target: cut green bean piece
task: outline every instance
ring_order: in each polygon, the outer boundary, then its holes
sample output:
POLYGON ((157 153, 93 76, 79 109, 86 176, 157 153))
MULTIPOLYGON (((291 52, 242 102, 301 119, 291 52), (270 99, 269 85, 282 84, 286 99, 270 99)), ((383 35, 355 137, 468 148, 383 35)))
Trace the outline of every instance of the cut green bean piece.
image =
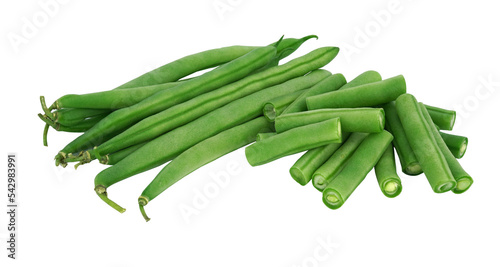
POLYGON ((394 137, 393 144, 396 150, 401 166, 403 172, 408 175, 418 175, 423 172, 421 167, 408 141, 404 130, 396 110, 395 102, 392 101, 382 106, 385 111, 386 120, 385 124, 386 128, 394 137))
POLYGON ((340 121, 337 117, 329 120, 300 127, 294 128, 290 130, 265 139, 248 146, 245 150, 247 160, 251 166, 256 166, 268 163, 277 159, 310 149, 326 145, 330 143, 340 143, 342 138, 340 121))
POLYGON ((452 130, 456 119, 456 111, 443 109, 437 107, 426 105, 425 106, 434 123, 435 124, 442 130, 452 130))
POLYGON ((325 162, 313 173, 312 178, 312 182, 314 187, 320 191, 323 191, 326 187, 335 177, 338 174, 345 164, 361 143, 369 134, 365 133, 356 132, 351 134, 349 138, 331 155, 329 159, 325 162))
MULTIPOLYGON (((343 143, 332 143, 327 145, 309 150, 301 156, 289 170, 290 174, 295 181, 304 186, 311 180, 314 173, 319 167, 321 167, 342 144, 343 143)), ((350 133, 346 133, 342 132, 342 137, 344 140, 349 137, 350 133)))
POLYGON ((292 113, 282 115, 276 118, 275 123, 276 132, 279 133, 286 131, 292 128, 303 126, 308 124, 315 123, 338 117, 340 119, 342 126, 342 130, 345 132, 361 132, 374 133, 384 131, 385 119, 384 110, 381 108, 340 108, 338 109, 323 109, 292 113))
POLYGON ((472 178, 462 167, 458 161, 448 148, 435 125, 434 125, 433 121, 424 104, 420 103, 420 108, 427 124, 431 131, 436 141, 437 145, 443 154, 456 182, 456 186, 451 191, 457 194, 463 193, 469 189, 473 182, 472 178))
MULTIPOLYGON (((142 207, 152 200, 181 179, 202 166, 215 160, 220 157, 246 145, 254 141, 256 134, 264 130, 270 130, 270 123, 263 117, 259 117, 250 121, 222 132, 195 145, 182 153, 164 167, 151 183, 146 187, 139 198, 139 203, 142 207)), ((143 213, 144 219, 148 219, 144 211, 143 213)))
POLYGON ((384 195, 390 198, 394 198, 400 194, 402 190, 401 180, 397 173, 393 146, 389 145, 385 152, 384 152, 379 160, 375 166, 375 172, 378 183, 381 190, 384 195))
POLYGON ((443 132, 439 132, 444 141, 453 155, 458 159, 462 158, 464 155, 466 151, 468 144, 468 138, 463 136, 455 135, 443 132))
POLYGON ((359 75, 349 82, 347 83, 338 90, 341 90, 346 89, 370 83, 377 82, 381 81, 382 79, 381 75, 378 72, 371 70, 364 72, 359 75))
POLYGON ((261 132, 256 135, 256 141, 260 141, 273 136, 276 135, 276 132, 261 132))
POLYGON ((277 98, 271 100, 267 103, 264 105, 263 112, 264 116, 271 122, 274 122, 275 118, 281 114, 284 110, 302 94, 309 89, 305 89, 305 90, 298 91, 292 94, 281 96, 277 98))
POLYGON ((340 172, 327 186, 323 191, 323 201, 328 208, 335 209, 340 208, 373 168, 391 143, 393 136, 388 132, 383 130, 383 132, 371 134, 364 139, 353 154, 347 161, 344 167, 340 172))
POLYGON ((409 143, 418 161, 434 192, 439 193, 447 192, 456 186, 456 182, 441 149, 438 146, 430 127, 427 123, 422 111, 417 101, 413 95, 409 94, 402 94, 396 101, 396 110, 402 124, 409 143))
POLYGON ((394 100, 400 95, 406 93, 406 85, 404 76, 400 75, 384 80, 349 88, 347 89, 330 92, 319 95, 308 97, 306 100, 308 110, 327 108, 345 108, 366 107, 370 107, 384 104, 394 100))

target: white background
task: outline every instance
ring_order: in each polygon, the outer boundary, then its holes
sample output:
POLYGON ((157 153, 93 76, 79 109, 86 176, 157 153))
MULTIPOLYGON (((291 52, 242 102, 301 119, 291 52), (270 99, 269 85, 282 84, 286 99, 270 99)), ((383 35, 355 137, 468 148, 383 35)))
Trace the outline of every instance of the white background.
MULTIPOLYGON (((38 266, 43 263, 55 266, 314 266, 499 266, 500 236, 498 157, 498 124, 500 83, 499 5, 492 1, 268 1, 223 0, 191 1, 62 1, 48 14, 40 4, 49 0, 35 1, 2 1, 0 8, 0 60, 2 112, 1 152, 5 174, 7 152, 16 152, 18 156, 19 194, 19 261, 7 260, 5 251, 0 253, 0 266, 38 266), (50 131, 48 148, 42 146, 42 123, 35 115, 41 111, 38 100, 39 95, 45 95, 49 103, 67 93, 84 93, 110 89, 160 65, 189 54, 212 48, 237 44, 248 45, 264 45, 275 41, 283 34, 287 37, 299 37, 316 33, 320 39, 308 41, 291 58, 296 57, 321 46, 340 46, 341 51, 337 58, 325 68, 333 73, 341 72, 349 79, 368 69, 378 70, 384 78, 404 74, 409 91, 424 103, 457 110, 459 119, 454 133, 469 136, 469 148, 461 163, 476 181, 470 190, 462 195, 433 193, 424 176, 410 177, 401 174, 404 188, 399 198, 387 199, 380 191, 372 171, 341 209, 333 211, 323 205, 320 193, 310 185, 301 188, 288 174, 288 169, 300 155, 294 155, 254 169, 248 165, 241 150, 226 156, 198 170, 171 188, 146 207, 152 221, 145 224, 137 209, 137 197, 160 169, 139 175, 109 188, 110 197, 129 209, 121 215, 105 205, 93 192, 93 177, 105 167, 94 162, 77 170, 56 168, 52 159, 59 149, 76 135, 50 131), (39 20, 36 33, 26 36, 21 29, 35 17, 39 20), (208 188, 212 190, 203 206, 192 206, 197 194, 208 188), (229 175, 229 183, 214 188, 214 175, 229 175), (179 210, 188 206, 196 209, 197 215, 185 216, 179 210), (14 46, 8 39, 15 35, 26 39, 24 43, 14 46), (489 91, 482 81, 495 82, 489 91)), ((5 237, 7 216, 4 211, 0 215, 0 237, 5 237)), ((0 182, 0 202, 6 202, 6 180, 0 182)), ((2 239, 1 252, 6 240, 2 239)))

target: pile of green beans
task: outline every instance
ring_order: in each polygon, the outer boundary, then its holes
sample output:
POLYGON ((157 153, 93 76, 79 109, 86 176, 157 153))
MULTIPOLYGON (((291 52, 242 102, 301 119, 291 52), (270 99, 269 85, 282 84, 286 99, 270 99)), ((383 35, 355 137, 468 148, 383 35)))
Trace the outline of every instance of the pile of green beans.
POLYGON ((135 175, 166 164, 140 195, 138 199, 139 209, 145 220, 149 221, 145 208, 153 199, 198 168, 245 146, 245 156, 251 167, 266 164, 304 152, 289 170, 290 176, 303 187, 310 182, 321 194, 323 203, 330 209, 340 209, 372 169, 382 196, 395 199, 402 191, 404 179, 398 172, 397 157, 403 173, 412 176, 425 175, 434 192, 443 193, 449 191, 461 195, 473 185, 473 180, 457 160, 464 156, 468 143, 467 137, 449 133, 453 128, 457 112, 417 102, 414 96, 407 93, 407 84, 402 74, 385 80, 377 71, 367 70, 348 82, 342 73, 333 74, 323 68, 339 54, 338 47, 321 47, 281 65, 279 61, 290 55, 308 40, 318 36, 310 35, 302 38, 283 38, 266 46, 231 46, 209 50, 186 56, 157 68, 111 90, 89 93, 64 95, 47 107, 44 96, 39 97, 43 112, 37 115, 44 122, 43 142, 46 147, 49 127, 61 132, 81 133, 55 155, 55 165, 64 167, 73 162, 75 167, 95 161, 110 166, 97 174, 94 180, 94 192, 109 206, 122 213, 126 210, 108 197, 108 187, 135 175))

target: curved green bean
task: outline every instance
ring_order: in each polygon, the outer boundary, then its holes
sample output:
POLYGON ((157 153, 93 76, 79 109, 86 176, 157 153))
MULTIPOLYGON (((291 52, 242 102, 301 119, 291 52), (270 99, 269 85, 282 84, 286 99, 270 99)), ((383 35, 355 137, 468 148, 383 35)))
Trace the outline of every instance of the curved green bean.
POLYGON ((400 95, 406 93, 406 85, 404 77, 402 75, 398 75, 389 79, 357 86, 342 90, 330 92, 319 95, 308 97, 306 100, 308 110, 327 108, 344 108, 367 107, 375 106, 384 104, 394 100, 400 95))
POLYGON ((396 99, 396 109, 406 135, 408 141, 418 161, 434 192, 441 193, 451 190, 456 186, 456 182, 448 165, 443 153, 437 145, 429 125, 428 125, 416 99, 412 94, 404 94, 396 99))
POLYGON ((346 163, 344 167, 340 172, 327 186, 323 191, 323 201, 328 208, 335 209, 340 208, 363 180, 366 176, 379 160, 384 152, 390 144, 393 137, 389 132, 384 131, 379 133, 373 133, 366 137, 346 163))
POLYGON ((375 166, 375 172, 378 183, 381 190, 384 195, 390 198, 394 198, 400 194, 402 190, 401 180, 397 173, 393 146, 389 145, 375 166))
POLYGON ((456 119, 456 111, 452 110, 448 110, 432 106, 426 105, 425 104, 425 108, 426 108, 434 123, 435 124, 440 128, 438 129, 447 130, 452 130, 456 119))
POLYGON ((264 105, 263 112, 264 116, 271 122, 273 122, 277 116, 278 116, 293 102, 302 94, 308 89, 304 90, 298 91, 288 95, 281 96, 271 100, 267 103, 264 105))
POLYGON ((439 132, 442 138, 446 144, 452 154, 458 159, 462 158, 464 155, 466 151, 468 144, 468 139, 467 137, 450 134, 442 132, 439 132))
POLYGON ((290 130, 262 140, 251 145, 245 148, 245 153, 247 160, 251 166, 256 166, 268 163, 277 159, 290 155, 314 148, 326 145, 330 143, 341 143, 342 136, 341 131, 340 120, 336 118, 295 128, 290 130))
POLYGON ((254 141, 257 134, 263 130, 270 130, 270 123, 263 117, 259 117, 250 121, 224 131, 216 135, 202 141, 182 153, 165 166, 149 185, 145 188, 138 200, 141 211, 146 221, 150 221, 144 210, 144 206, 163 192, 181 179, 202 166, 215 160, 220 157, 246 145, 254 141))

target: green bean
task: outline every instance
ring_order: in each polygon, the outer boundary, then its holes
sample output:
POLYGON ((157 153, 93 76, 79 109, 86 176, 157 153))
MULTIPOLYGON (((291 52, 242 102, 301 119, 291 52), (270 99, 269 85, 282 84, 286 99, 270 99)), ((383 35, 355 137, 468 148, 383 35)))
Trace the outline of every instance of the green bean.
POLYGON ((406 85, 404 76, 400 75, 384 80, 349 88, 347 89, 331 92, 306 98, 307 106, 309 110, 327 108, 344 108, 367 107, 379 105, 395 100, 400 95, 406 93, 406 85))
POLYGON ((418 175, 423 172, 421 167, 409 143, 402 125, 397 113, 396 108, 394 101, 392 101, 382 106, 385 110, 386 122, 386 129, 394 136, 393 143, 396 150, 401 166, 403 172, 408 175, 418 175))
POLYGON ((386 197, 393 198, 397 196, 401 193, 402 189, 401 180, 397 173, 393 146, 389 145, 375 166, 375 172, 378 183, 380 188, 382 192, 386 197))
POLYGON ((276 135, 276 132, 261 132, 256 135, 256 141, 260 141, 262 140, 273 136, 276 135))
POLYGON ((324 50, 314 51, 307 55, 293 60, 285 64, 268 69, 235 82, 208 93, 201 95, 183 103, 174 106, 147 118, 130 127, 126 131, 97 147, 98 154, 103 155, 113 152, 134 144, 143 142, 158 136, 166 132, 182 125, 235 100, 263 89, 303 75, 309 72, 325 65, 330 59, 317 60, 323 58, 324 50))
POLYGON ((454 135, 442 132, 440 132, 440 134, 450 151, 457 159, 459 159, 463 157, 466 151, 468 143, 468 138, 463 136, 454 135))
POLYGON ((346 162, 351 156, 360 144, 369 134, 367 133, 356 132, 351 134, 349 138, 331 155, 329 159, 325 162, 313 173, 312 178, 312 182, 314 187, 320 191, 323 191, 326 187, 336 176, 344 166, 346 162))
POLYGON ((54 112, 54 118, 55 118, 54 122, 67 126, 71 126, 76 125, 88 118, 100 115, 106 115, 112 112, 112 110, 92 109, 61 109, 54 112))
POLYGON ((323 191, 323 201, 328 208, 337 209, 341 207, 353 192, 379 160, 386 149, 389 147, 393 137, 389 132, 384 131, 379 133, 373 133, 366 137, 346 163, 344 167, 340 172, 327 186, 323 191))
POLYGON ((267 103, 264 105, 263 112, 264 116, 271 122, 273 122, 277 116, 278 116, 293 102, 302 94, 308 89, 304 90, 298 91, 292 94, 281 96, 271 100, 267 103))
MULTIPOLYGON (((313 175, 315 171, 325 163, 331 156, 343 143, 332 143, 327 145, 309 150, 300 157, 289 170, 290 174, 295 181, 304 186, 311 180, 313 175)), ((349 137, 350 133, 344 133, 343 131, 342 136, 344 140, 349 137)))
POLYGON ((257 134, 263 130, 270 130, 270 123, 263 117, 259 117, 250 121, 224 131, 216 135, 202 141, 182 153, 165 166, 149 185, 146 187, 139 198, 139 206, 144 217, 148 222, 149 220, 144 210, 144 206, 163 192, 181 179, 202 166, 215 160, 220 157, 246 145, 254 141, 257 134))
POLYGON ((362 73, 349 82, 347 83, 338 90, 341 90, 346 89, 370 83, 377 82, 381 81, 382 79, 381 75, 378 72, 371 70, 362 73))
MULTIPOLYGON (((144 145, 146 143, 141 143, 126 148, 103 157, 98 161, 102 164, 107 165, 113 165, 129 155, 144 145)), ((69 153, 66 160, 68 162, 79 162, 74 166, 76 170, 80 166, 91 162, 96 159, 95 152, 91 149, 81 152, 76 155, 69 153)))
POLYGON ((452 174, 456 182, 456 187, 453 188, 452 191, 457 194, 463 193, 469 189, 473 182, 473 180, 469 174, 464 170, 458 161, 448 148, 435 125, 434 125, 433 121, 424 104, 420 103, 419 102, 421 111, 430 130, 436 142, 438 147, 442 152, 452 174))
POLYGON ((61 150, 55 158, 56 165, 63 164, 67 153, 75 152, 85 150, 93 146, 102 136, 111 137, 142 119, 197 96, 238 80, 244 77, 254 70, 264 66, 276 53, 276 47, 267 46, 253 50, 247 54, 219 67, 196 78, 185 82, 168 90, 161 91, 153 95, 134 105, 114 111, 96 125, 74 140, 61 150))
POLYGON ((88 118, 78 123, 69 126, 54 122, 44 115, 40 114, 38 114, 39 118, 43 120, 47 124, 53 127, 55 130, 65 132, 84 132, 88 130, 94 126, 97 123, 107 116, 107 114, 103 114, 88 118))
POLYGON ((282 113, 283 114, 298 112, 307 110, 305 99, 310 96, 311 96, 337 90, 341 87, 346 84, 345 77, 341 74, 335 74, 317 84, 311 88, 307 90, 301 95, 285 109, 282 113))
POLYGON ((246 146, 245 153, 247 160, 251 166, 256 166, 268 163, 277 159, 314 148, 326 145, 330 143, 340 143, 342 138, 341 132, 340 121, 337 117, 326 121, 325 121, 294 128, 290 130, 262 140, 247 147, 246 146))
POLYGON ((426 108, 433 121, 440 129, 445 130, 452 130, 456 119, 456 111, 443 109, 441 108, 436 107, 427 105, 425 105, 426 108))
MULTIPOLYGON (((100 172, 94 180, 96 192, 100 198, 117 210, 123 211, 123 209, 108 198, 106 190, 110 186, 136 174, 143 172, 163 164, 199 142, 216 134, 262 115, 262 107, 269 100, 281 95, 289 94, 309 87, 330 75, 328 71, 320 70, 316 70, 305 76, 293 79, 284 83, 265 89, 234 101, 203 116, 193 121, 164 134, 150 141, 136 151, 120 161, 116 164, 100 172)), ((335 56, 331 53, 336 49, 326 49, 323 56, 331 60, 335 56)))
POLYGON ((430 128, 426 121, 417 101, 413 95, 409 94, 404 94, 396 99, 396 109, 408 141, 416 157, 434 192, 441 193, 451 190, 456 186, 456 182, 453 177, 452 173, 442 152, 438 146, 430 128))
POLYGON ((280 116, 275 119, 275 124, 276 132, 279 133, 284 132, 292 128, 322 121, 337 117, 341 120, 342 128, 343 132, 361 132, 374 133, 384 131, 385 119, 384 110, 381 108, 340 108, 338 109, 323 109, 285 114, 280 116))

